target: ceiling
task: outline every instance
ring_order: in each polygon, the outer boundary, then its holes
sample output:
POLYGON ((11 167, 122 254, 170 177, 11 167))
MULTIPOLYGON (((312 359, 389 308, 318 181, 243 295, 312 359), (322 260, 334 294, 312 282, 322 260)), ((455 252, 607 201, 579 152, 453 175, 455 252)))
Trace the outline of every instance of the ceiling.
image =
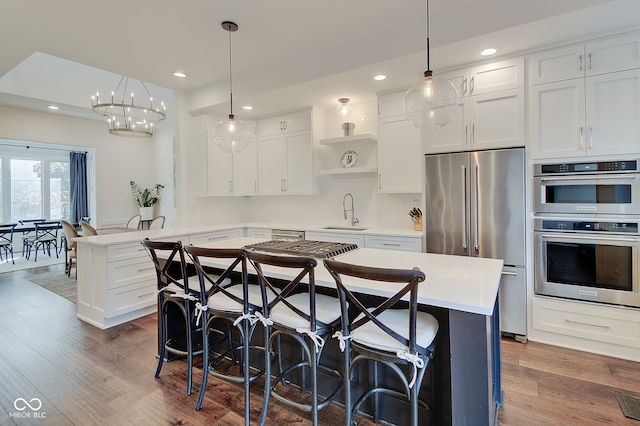
MULTIPOLYGON (((354 104, 373 101, 375 93, 409 86, 426 69, 426 8, 424 0, 399 0, 373 3, 369 0, 326 0, 322 1, 260 0, 185 0, 115 0, 99 4, 84 0, 0 0, 0 103, 25 108, 41 109, 51 102, 65 106, 57 113, 79 115, 90 112, 90 95, 97 90, 107 93, 114 89, 122 75, 148 83, 154 99, 172 98, 172 90, 187 93, 189 109, 193 114, 204 111, 223 114, 228 112, 229 84, 229 35, 220 25, 225 19, 239 24, 239 31, 232 34, 234 112, 241 117, 259 116, 310 105, 329 108, 335 105, 339 97, 350 97, 354 104), (382 72, 389 76, 384 82, 373 82, 372 75, 382 72), (250 103, 255 107, 251 113, 241 112, 237 106, 250 103), (171 73, 178 70, 187 73, 187 79, 177 79, 171 73)), ((610 32, 637 28, 640 4, 637 0, 430 0, 431 68, 436 71, 482 60, 478 51, 487 46, 498 47, 498 57, 523 53, 540 46, 570 42, 610 32)))

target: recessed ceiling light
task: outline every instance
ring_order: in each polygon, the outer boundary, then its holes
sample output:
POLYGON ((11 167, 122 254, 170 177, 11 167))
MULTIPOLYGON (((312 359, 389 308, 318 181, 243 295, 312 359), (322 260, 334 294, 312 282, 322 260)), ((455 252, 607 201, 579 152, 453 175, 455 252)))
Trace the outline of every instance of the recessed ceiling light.
POLYGON ((387 77, 387 76, 383 74, 379 74, 375 76, 374 75, 374 80, 378 81, 382 81, 386 79, 387 77))
POLYGON ((244 110, 251 110, 254 108, 250 105, 243 105, 242 108, 244 110))
POLYGON ((49 104, 48 109, 53 110, 59 110, 59 107, 55 105, 50 105, 49 104))
POLYGON ((187 76, 187 74, 183 72, 179 71, 172 72, 175 77, 182 78, 186 78, 187 76))
POLYGON ((497 50, 496 48, 485 48, 481 53, 482 56, 489 56, 495 54, 497 50))

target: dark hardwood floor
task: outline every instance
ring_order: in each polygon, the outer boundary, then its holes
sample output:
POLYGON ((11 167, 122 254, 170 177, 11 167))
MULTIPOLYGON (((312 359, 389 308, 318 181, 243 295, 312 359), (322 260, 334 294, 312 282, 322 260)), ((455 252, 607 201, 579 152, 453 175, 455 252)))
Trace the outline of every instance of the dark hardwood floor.
MULTIPOLYGON (((101 330, 76 319, 74 304, 24 279, 33 270, 0 274, 0 425, 94 425, 180 425, 193 424, 242 425, 243 395, 240 387, 211 377, 203 407, 198 413, 194 410, 199 384, 199 370, 195 374, 195 391, 190 397, 185 394, 186 368, 182 361, 167 363, 159 379, 154 378, 155 367, 156 321, 153 315, 107 330, 101 330), (36 397, 43 403, 35 420, 30 409, 20 410, 25 404, 17 398, 29 401, 36 397)), ((534 343, 520 344, 508 338, 502 341, 504 405, 499 417, 499 425, 640 425, 624 416, 614 395, 616 391, 640 397, 640 363, 611 358, 534 343)), ((307 415, 274 403, 269 410, 268 424, 310 424, 307 415)), ((321 425, 337 425, 343 421, 343 409, 333 406, 321 413, 321 425)), ((256 384, 252 402, 252 418, 257 420, 261 407, 260 383, 256 384)), ((44 269, 61 271, 63 264, 44 269)), ((358 424, 371 424, 367 420, 358 424)))

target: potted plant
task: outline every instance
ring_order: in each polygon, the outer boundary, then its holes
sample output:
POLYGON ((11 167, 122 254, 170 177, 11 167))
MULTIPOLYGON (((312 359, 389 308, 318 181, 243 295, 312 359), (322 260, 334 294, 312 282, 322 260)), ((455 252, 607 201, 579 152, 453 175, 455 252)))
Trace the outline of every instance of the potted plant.
POLYGON ((138 184, 133 181, 130 181, 130 185, 135 199, 139 207, 140 213, 142 220, 151 220, 153 217, 153 206, 159 201, 160 191, 165 186, 161 184, 157 184, 152 188, 141 188, 138 184))

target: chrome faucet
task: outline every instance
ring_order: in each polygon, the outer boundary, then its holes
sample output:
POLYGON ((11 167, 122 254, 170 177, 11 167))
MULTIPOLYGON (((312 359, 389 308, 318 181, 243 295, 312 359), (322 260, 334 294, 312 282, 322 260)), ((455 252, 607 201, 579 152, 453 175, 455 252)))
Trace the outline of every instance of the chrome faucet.
POLYGON ((346 193, 343 198, 343 205, 344 219, 348 218, 347 212, 351 212, 352 217, 351 222, 351 226, 354 226, 360 222, 356 216, 355 217, 354 202, 352 194, 348 193, 346 193), (351 203, 351 208, 349 209, 346 208, 346 201, 347 197, 350 197, 351 203))

